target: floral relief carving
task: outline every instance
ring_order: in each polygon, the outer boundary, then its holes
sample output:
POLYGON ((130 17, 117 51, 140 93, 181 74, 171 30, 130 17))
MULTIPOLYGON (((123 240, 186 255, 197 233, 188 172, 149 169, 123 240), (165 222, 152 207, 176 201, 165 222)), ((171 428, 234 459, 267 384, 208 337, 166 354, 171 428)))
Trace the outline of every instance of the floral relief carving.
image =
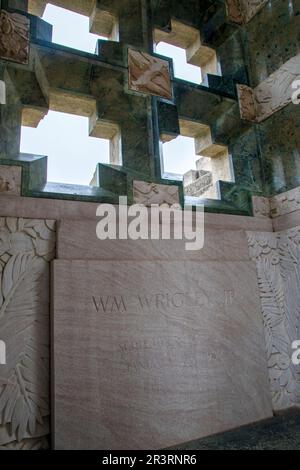
POLYGON ((291 346, 293 341, 300 339, 300 226, 284 232, 272 233, 264 233, 248 232, 248 238, 251 257, 256 263, 266 341, 270 382, 274 409, 279 410, 300 404, 300 367, 293 364, 291 359, 293 350, 291 346))
POLYGON ((48 221, 17 218, 0 218, 0 340, 5 341, 7 353, 6 364, 0 367, 0 446, 6 446, 14 441, 16 446, 26 438, 38 437, 48 434, 49 405, 49 262, 54 256, 55 238, 54 221, 48 221))
POLYGON ((11 60, 18 63, 27 64, 29 56, 29 41, 30 21, 26 16, 16 13, 10 13, 4 10, 0 10, 0 58, 11 60))
POLYGON ((129 83, 129 89, 143 93, 147 93, 165 98, 171 100, 172 98, 172 88, 171 84, 169 62, 142 52, 130 49, 129 48, 128 53, 129 83))

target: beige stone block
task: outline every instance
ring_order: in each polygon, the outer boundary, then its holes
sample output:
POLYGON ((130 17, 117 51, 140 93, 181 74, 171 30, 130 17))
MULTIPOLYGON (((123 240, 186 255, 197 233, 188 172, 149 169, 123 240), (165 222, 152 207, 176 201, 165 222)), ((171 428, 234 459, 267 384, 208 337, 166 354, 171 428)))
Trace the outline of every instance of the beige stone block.
POLYGON ((159 449, 269 417, 272 413, 262 323, 254 262, 244 262, 115 262, 54 261, 54 306, 53 329, 54 353, 54 444, 56 449, 159 449))
MULTIPOLYGON (((3 194, 0 198, 0 215, 10 215, 15 217, 40 218, 54 219, 58 220, 63 219, 71 219, 83 221, 90 219, 97 221, 96 216, 96 211, 99 205, 98 203, 76 201, 58 200, 42 198, 33 198, 10 196, 3 194)), ((230 229, 235 230, 239 229, 244 230, 273 231, 272 220, 256 217, 224 214, 204 213, 206 228, 212 228, 218 230, 223 230, 230 229)))
POLYGON ((269 198, 257 196, 253 196, 252 198, 253 210, 254 216, 261 217, 265 217, 269 218, 271 217, 270 210, 270 202, 269 198))
POLYGON ((58 227, 57 246, 57 259, 119 260, 195 260, 199 261, 220 260, 228 261, 249 260, 249 256, 247 238, 244 230, 222 229, 205 228, 204 235, 204 245, 201 250, 193 251, 189 251, 185 249, 185 240, 150 240, 99 240, 96 235, 96 225, 100 218, 93 220, 78 221, 74 220, 61 220, 58 227))

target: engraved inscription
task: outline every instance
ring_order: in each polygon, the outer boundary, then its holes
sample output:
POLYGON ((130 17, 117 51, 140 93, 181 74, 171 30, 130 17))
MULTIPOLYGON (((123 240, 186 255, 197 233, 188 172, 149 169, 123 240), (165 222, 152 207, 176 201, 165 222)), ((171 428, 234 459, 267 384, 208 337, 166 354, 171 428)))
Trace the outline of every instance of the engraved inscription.
POLYGON ((194 292, 171 292, 144 294, 126 295, 106 295, 92 296, 92 304, 94 309, 99 313, 120 313, 127 312, 131 309, 135 310, 150 311, 156 311, 168 309, 180 309, 184 307, 192 308, 199 307, 212 307, 215 305, 232 305, 235 300, 235 293, 233 290, 224 291, 224 297, 220 299, 211 299, 204 291, 194 292))

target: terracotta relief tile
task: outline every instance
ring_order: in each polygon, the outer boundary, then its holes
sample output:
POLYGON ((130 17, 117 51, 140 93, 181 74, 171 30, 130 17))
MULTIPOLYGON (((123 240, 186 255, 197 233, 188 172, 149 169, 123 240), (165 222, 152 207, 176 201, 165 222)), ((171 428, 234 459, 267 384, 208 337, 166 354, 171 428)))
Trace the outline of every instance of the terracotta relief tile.
POLYGON ((129 48, 128 53, 129 83, 129 89, 135 91, 154 95, 171 100, 172 98, 172 88, 170 74, 169 62, 142 52, 130 49, 129 48))
POLYGON ((168 205, 179 204, 179 191, 178 186, 172 185, 167 185, 152 183, 141 181, 135 180, 133 183, 133 190, 134 202, 138 204, 143 204, 149 207, 151 204, 168 205))
POLYGON ((0 58, 10 60, 22 64, 27 64, 29 57, 29 42, 30 22, 28 18, 17 13, 10 13, 1 9, 0 14, 0 58))
POLYGON ((256 111, 254 94, 253 89, 245 85, 237 85, 238 96, 239 100, 240 114, 242 119, 249 121, 254 121, 255 123, 257 119, 256 115, 256 111))

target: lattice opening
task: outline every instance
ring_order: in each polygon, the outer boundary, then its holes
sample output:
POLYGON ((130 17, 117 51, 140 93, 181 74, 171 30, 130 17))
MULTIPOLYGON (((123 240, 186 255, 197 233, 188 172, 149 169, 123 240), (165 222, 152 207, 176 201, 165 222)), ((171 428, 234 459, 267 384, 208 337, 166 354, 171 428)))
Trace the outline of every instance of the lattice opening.
POLYGON ((186 196, 201 198, 219 199, 218 184, 218 180, 227 181, 234 181, 233 171, 231 158, 227 146, 214 143, 212 139, 210 127, 201 123, 182 119, 180 119, 180 136, 172 139, 171 136, 162 143, 163 178, 183 179, 184 192, 186 196))
MULTIPOLYGON (((185 50, 186 64, 183 68, 183 63, 181 59, 176 68, 176 58, 175 61, 175 73, 179 74, 177 78, 183 78, 189 81, 194 81, 187 78, 189 74, 183 70, 189 70, 185 67, 189 65, 198 68, 199 72, 199 82, 198 79, 194 83, 204 83, 206 80, 206 75, 211 74, 220 75, 220 67, 217 60, 217 56, 215 50, 203 44, 201 40, 200 33, 197 29, 186 25, 172 18, 170 31, 164 31, 157 29, 154 30, 154 41, 156 45, 156 52, 163 53, 164 50, 166 55, 173 58, 171 54, 175 55, 179 54, 178 50, 176 51, 174 47, 181 49, 181 55, 185 50), (167 52, 166 44, 172 47, 169 50, 170 54, 166 53, 167 52), (180 67, 183 72, 183 76, 179 76, 181 75, 180 67)), ((191 75, 193 73, 190 68, 191 75)))
POLYGON ((89 129, 90 123, 88 117, 80 116, 53 111, 49 111, 47 115, 40 123, 37 128, 33 128, 22 126, 20 152, 48 156, 48 172, 47 181, 51 182, 68 184, 89 185, 92 179, 97 163, 109 163, 110 159, 110 142, 108 139, 94 138, 89 136, 89 129))
POLYGON ((156 46, 155 51, 159 54, 173 59, 174 73, 174 77, 197 84, 201 84, 202 78, 201 68, 188 64, 186 60, 186 54, 184 49, 168 44, 164 42, 161 42, 156 46))
POLYGON ((53 42, 87 52, 94 53, 96 49, 97 39, 107 39, 113 41, 118 41, 119 37, 119 31, 118 20, 113 12, 99 8, 94 0, 87 0, 83 2, 82 0, 53 0, 50 2, 43 0, 29 0, 28 5, 28 11, 34 15, 42 17, 46 21, 54 25, 53 34, 53 42))
POLYGON ((91 53, 95 53, 98 39, 105 39, 105 38, 89 32, 89 18, 62 8, 49 4, 48 4, 43 15, 43 19, 47 22, 53 25, 53 31, 52 42, 79 50, 91 53))

